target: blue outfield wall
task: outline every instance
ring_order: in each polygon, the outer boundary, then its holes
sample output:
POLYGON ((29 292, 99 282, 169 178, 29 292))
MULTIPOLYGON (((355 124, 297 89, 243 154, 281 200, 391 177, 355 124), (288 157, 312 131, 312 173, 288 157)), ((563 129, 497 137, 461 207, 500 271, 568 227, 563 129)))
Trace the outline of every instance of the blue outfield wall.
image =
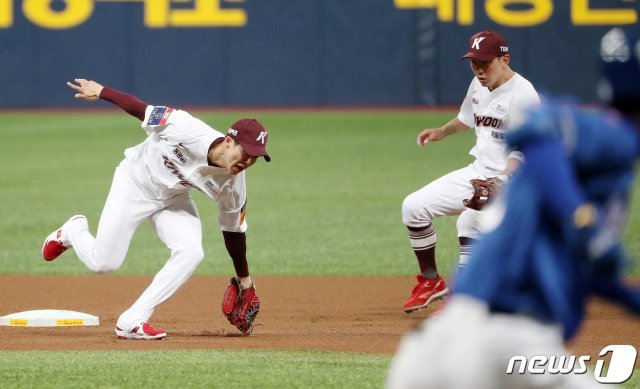
POLYGON ((471 34, 490 27, 503 33, 509 42, 513 68, 532 81, 539 90, 561 95, 572 94, 589 103, 596 100, 595 88, 599 38, 612 27, 638 28, 639 0, 226 0, 0 0, 0 107, 60 107, 77 105, 64 82, 77 77, 91 78, 137 95, 150 103, 173 105, 347 106, 358 105, 459 105, 472 76, 466 61, 459 61, 471 34))

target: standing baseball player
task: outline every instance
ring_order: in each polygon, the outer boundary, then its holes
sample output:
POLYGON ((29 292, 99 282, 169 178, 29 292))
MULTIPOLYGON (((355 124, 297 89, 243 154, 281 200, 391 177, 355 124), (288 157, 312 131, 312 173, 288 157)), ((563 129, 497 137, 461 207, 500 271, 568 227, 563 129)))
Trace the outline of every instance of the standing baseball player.
POLYGON ((245 170, 255 164, 260 156, 270 162, 270 157, 265 147, 268 139, 267 131, 255 118, 236 121, 224 135, 184 111, 168 107, 148 105, 135 97, 86 79, 78 79, 67 85, 76 92, 75 97, 85 101, 107 100, 142 121, 141 125, 147 136, 143 142, 126 150, 124 159, 116 169, 112 185, 103 210, 95 238, 89 231, 86 216, 75 215, 45 239, 42 251, 45 260, 52 261, 72 246, 80 259, 90 270, 99 273, 115 272, 122 265, 134 233, 143 221, 148 220, 159 237, 171 251, 170 258, 135 303, 118 318, 115 331, 119 338, 134 339, 162 339, 167 335, 164 330, 153 328, 148 322, 156 307, 173 295, 190 277, 204 258, 201 225, 198 212, 189 191, 196 188, 216 201, 218 206, 218 221, 229 254, 232 258, 236 274, 225 292, 222 308, 229 321, 246 334, 250 334, 260 303, 251 279, 246 254, 246 195, 245 170))
POLYGON ((509 48, 503 36, 494 31, 486 30, 471 36, 468 51, 461 59, 468 58, 474 75, 457 117, 440 127, 424 129, 416 139, 420 148, 430 142, 438 141, 448 136, 471 128, 475 129, 476 143, 469 153, 476 158, 474 162, 465 167, 445 175, 406 197, 402 206, 402 221, 407 228, 411 246, 416 256, 420 271, 417 277, 417 282, 404 306, 405 313, 424 308, 434 301, 447 295, 448 289, 443 278, 439 275, 436 264, 436 232, 432 221, 435 217, 458 215, 457 226, 460 249, 459 263, 462 267, 468 262, 470 247, 478 235, 478 212, 484 204, 476 202, 468 203, 476 184, 493 186, 506 181, 522 162, 522 153, 508 149, 504 141, 507 125, 522 116, 527 108, 539 104, 540 100, 532 84, 510 68, 509 48))
POLYGON ((604 76, 600 86, 606 101, 613 109, 582 109, 571 103, 549 101, 534 112, 523 125, 506 136, 509 145, 521 148, 527 163, 517 172, 506 191, 484 214, 493 229, 483 235, 474 248, 469 264, 457 279, 453 295, 441 314, 404 338, 393 362, 387 383, 389 388, 588 388, 596 384, 592 377, 606 377, 605 383, 624 382, 633 372, 636 354, 633 350, 626 362, 612 355, 608 373, 596 369, 591 378, 575 359, 570 359, 563 342, 575 336, 584 317, 586 300, 593 294, 609 299, 640 313, 640 290, 625 284, 623 277, 626 258, 620 243, 634 174, 634 163, 640 155, 640 40, 629 38, 621 29, 614 29, 603 37, 601 49, 604 76))

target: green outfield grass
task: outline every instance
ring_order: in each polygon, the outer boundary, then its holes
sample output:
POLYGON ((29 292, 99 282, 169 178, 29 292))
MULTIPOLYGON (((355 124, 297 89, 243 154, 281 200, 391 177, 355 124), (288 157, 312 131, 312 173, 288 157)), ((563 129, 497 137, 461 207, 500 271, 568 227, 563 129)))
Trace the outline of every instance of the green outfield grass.
MULTIPOLYGON (((475 138, 471 131, 455 135, 419 150, 415 144, 416 133, 424 127, 440 125, 455 113, 383 112, 303 113, 257 113, 270 131, 269 150, 274 159, 270 164, 262 161, 248 171, 248 253, 253 273, 266 275, 409 275, 415 272, 416 266, 400 216, 402 200, 408 194, 430 181, 471 161, 467 154, 475 138)), ((121 112, 100 114, 2 114, 1 136, 5 147, 0 157, 4 171, 0 190, 3 223, 0 232, 0 272, 4 274, 85 274, 89 271, 69 253, 53 264, 39 260, 43 237, 75 213, 85 214, 94 233, 111 181, 113 171, 123 156, 123 150, 142 141, 145 137, 137 120, 121 112)), ((228 274, 233 271, 217 227, 215 204, 202 194, 194 192, 203 223, 206 258, 196 274, 228 274)), ((118 274, 153 274, 164 264, 169 252, 144 223, 134 238, 129 254, 118 274)), ((437 219, 439 265, 442 273, 449 274, 455 265, 457 253, 455 217, 437 219)), ((224 114, 197 112, 198 116, 217 128, 226 129, 236 118, 253 115, 249 111, 224 114)), ((640 217, 633 206, 626 239, 633 253, 640 251, 640 217)), ((636 184, 634 198, 640 198, 640 184, 636 184)), ((640 274, 635 266, 633 274, 640 274)))
MULTIPOLYGON (((473 143, 473 132, 458 134, 419 150, 414 139, 421 128, 440 125, 453 116, 455 112, 369 112, 217 113, 199 112, 195 114, 223 132, 237 117, 256 116, 270 129, 269 150, 273 160, 270 164, 261 161, 248 171, 248 253, 253 275, 413 275, 417 269, 400 216, 402 200, 408 194, 432 180, 473 160, 467 154, 473 143)), ((0 274, 89 274, 74 254, 66 254, 54 263, 42 262, 40 252, 43 238, 73 214, 84 213, 94 233, 115 167, 123 157, 123 150, 145 139, 137 120, 117 111, 102 113, 1 113, 0 137, 3 145, 0 160, 4 168, 1 185, 0 274)), ((391 356, 312 352, 200 350, 196 351, 56 353, 34 352, 24 353, 0 352, 0 386, 15 387, 60 387, 167 387, 171 386, 232 387, 382 387, 391 356)), ((234 271, 216 225, 216 206, 201 193, 193 193, 203 221, 206 258, 196 274, 230 274, 234 271)), ((135 235, 128 257, 118 274, 155 274, 168 257, 168 252, 146 224, 135 235)), ((449 275, 457 262, 455 218, 437 219, 439 268, 443 274, 449 275)), ((625 238, 632 253, 640 252, 640 213, 634 205, 625 238)), ((640 184, 635 184, 634 199, 640 199, 640 184)), ((640 275, 636 266, 629 274, 640 275)))
MULTIPOLYGON (((420 152, 414 139, 423 126, 436 125, 448 119, 453 113, 368 113, 262 113, 257 115, 270 130, 269 150, 274 159, 270 164, 262 161, 247 172, 248 184, 249 258, 254 274, 305 275, 412 275, 416 266, 401 219, 400 211, 403 198, 429 181, 470 161, 467 152, 471 146, 473 134, 457 135, 420 152)), ((41 240, 53 229, 76 213, 86 214, 94 232, 111 182, 113 171, 122 158, 123 150, 142 141, 145 135, 136 119, 116 111, 108 114, 3 114, 2 137, 9 143, 2 156, 4 166, 19 167, 5 170, 1 190, 3 202, 0 267, 2 273, 31 274, 81 274, 89 272, 73 255, 66 255, 51 265, 40 260, 41 240)), ((232 269, 217 226, 215 204, 202 194, 193 192, 203 221, 206 258, 197 274, 229 274, 232 269)), ((135 238, 120 274, 153 274, 164 264, 169 252, 144 223, 135 238)), ((447 274, 455 261, 455 218, 438 221, 442 270, 447 274)), ((197 114, 213 126, 225 130, 236 118, 252 114, 240 112, 232 114, 197 114)))

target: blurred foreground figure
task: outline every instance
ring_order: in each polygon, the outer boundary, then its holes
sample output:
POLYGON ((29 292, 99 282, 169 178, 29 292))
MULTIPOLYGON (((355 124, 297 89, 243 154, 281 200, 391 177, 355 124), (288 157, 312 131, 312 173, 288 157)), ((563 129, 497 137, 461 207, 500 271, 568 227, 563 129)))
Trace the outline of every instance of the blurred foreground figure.
MULTIPOLYGON (((524 152, 526 162, 515 175, 505 193, 485 214, 484 220, 486 233, 473 249, 469 263, 456 280, 452 297, 443 312, 403 338, 386 382, 389 388, 580 388, 599 386, 592 373, 584 374, 584 361, 569 358, 564 342, 576 334, 583 319, 587 298, 591 295, 599 295, 640 313, 640 291, 623 284, 625 257, 620 241, 633 179, 633 166, 640 153, 640 47, 636 36, 615 28, 604 36, 601 43, 602 73, 599 92, 607 107, 586 110, 568 102, 550 100, 532 113, 524 124, 506 136, 507 144, 524 152), (535 356, 542 356, 537 363, 530 363, 535 356)), ((631 362, 595 375, 613 382, 626 380, 634 370, 631 362)))

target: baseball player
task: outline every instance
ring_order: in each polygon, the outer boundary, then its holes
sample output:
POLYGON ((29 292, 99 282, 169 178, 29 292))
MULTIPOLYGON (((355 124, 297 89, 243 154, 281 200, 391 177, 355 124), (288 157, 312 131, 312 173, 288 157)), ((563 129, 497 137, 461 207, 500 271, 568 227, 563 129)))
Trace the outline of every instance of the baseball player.
POLYGON ((153 328, 148 322, 156 307, 172 296, 189 278, 203 259, 201 222, 189 189, 195 188, 215 200, 218 206, 218 221, 228 251, 233 261, 236 273, 225 293, 223 311, 229 320, 245 334, 250 333, 254 318, 259 309, 259 299, 255 292, 246 256, 246 195, 245 170, 255 164, 260 156, 270 162, 270 157, 265 147, 268 139, 268 132, 256 119, 243 119, 235 122, 225 135, 184 111, 168 107, 148 105, 135 97, 86 79, 75 79, 75 83, 66 84, 76 92, 75 97, 85 101, 107 100, 142 121, 141 127, 148 135, 143 142, 126 150, 124 159, 116 169, 112 185, 103 210, 95 238, 89 231, 87 219, 84 215, 73 216, 45 239, 42 251, 45 260, 52 261, 72 246, 82 262, 91 270, 98 273, 114 272, 122 265, 134 233, 143 221, 148 220, 159 237, 171 251, 170 258, 135 303, 118 318, 115 331, 118 338, 133 339, 162 339, 167 335, 164 330, 153 328))
POLYGON ((424 129, 416 139, 420 148, 430 142, 438 141, 448 136, 471 128, 475 129, 476 143, 469 153, 476 158, 474 162, 465 167, 445 175, 406 197, 402 205, 402 221, 408 230, 409 240, 418 262, 420 273, 416 276, 417 282, 404 306, 405 313, 424 308, 434 301, 447 295, 448 289, 444 280, 438 273, 436 263, 436 232, 431 220, 439 216, 458 215, 457 226, 460 248, 459 262, 462 266, 468 262, 470 246, 478 235, 478 207, 465 208, 465 199, 469 199, 473 190, 470 180, 484 180, 495 176, 494 181, 505 182, 518 167, 523 158, 521 152, 509 150, 504 140, 508 123, 517 121, 528 107, 539 104, 539 97, 531 83, 510 68, 509 48, 503 36, 494 31, 486 30, 471 36, 468 51, 461 59, 468 58, 474 75, 457 116, 441 127, 424 129))
MULTIPOLYGON (((441 314, 404 338, 393 362, 387 383, 389 388, 541 388, 586 388, 596 385, 594 377, 612 376, 625 381, 624 366, 619 364, 613 369, 613 355, 608 373, 594 371, 593 377, 586 377, 579 363, 569 358, 564 342, 575 335, 583 319, 586 300, 592 293, 612 300, 640 313, 640 290, 626 285, 623 280, 623 268, 626 260, 620 240, 633 178, 634 163, 640 156, 640 41, 629 38, 621 29, 614 29, 604 36, 601 48, 604 78, 600 88, 608 95, 607 101, 614 109, 587 110, 570 103, 549 101, 535 111, 521 127, 507 135, 508 145, 520 147, 527 161, 516 174, 503 195, 483 215, 495 227, 484 235, 475 246, 469 264, 457 279, 452 297, 441 314), (517 356, 524 360, 514 367, 512 358, 517 356)), ((634 354, 626 372, 630 377, 636 360, 634 354)))

